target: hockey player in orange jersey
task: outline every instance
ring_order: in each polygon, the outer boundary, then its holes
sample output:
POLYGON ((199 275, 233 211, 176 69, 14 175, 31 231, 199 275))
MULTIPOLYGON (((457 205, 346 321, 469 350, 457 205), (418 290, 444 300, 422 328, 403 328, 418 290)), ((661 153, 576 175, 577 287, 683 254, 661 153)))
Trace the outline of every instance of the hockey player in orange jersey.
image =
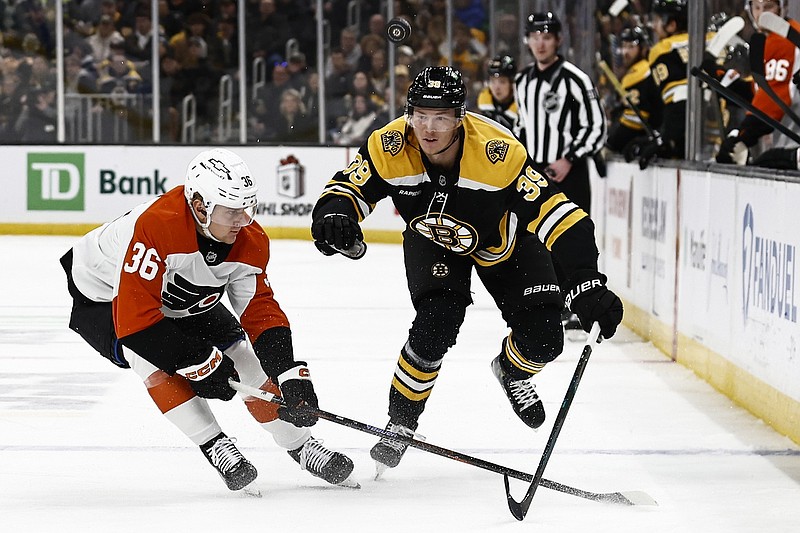
POLYGON ((328 450, 309 432, 316 419, 298 406, 319 406, 306 363, 294 359, 290 326, 286 316, 275 299, 265 270, 269 259, 269 238, 253 217, 257 203, 257 185, 244 160, 228 150, 214 149, 201 152, 188 166, 184 184, 85 235, 61 259, 73 301, 70 324, 92 347, 119 367, 134 369, 163 415, 198 446, 231 490, 259 490, 252 484, 258 472, 222 431, 206 399, 231 400, 235 394, 228 384, 229 377, 284 397, 285 407, 248 397, 242 398, 251 415, 259 422, 302 468, 332 484, 355 485, 348 479, 354 463, 341 453, 328 450), (225 292, 237 318, 221 301, 225 292))
MULTIPOLYGON (((765 79, 781 100, 797 112, 800 111, 800 101, 794 101, 792 94, 796 100, 798 77, 800 73, 800 52, 790 41, 776 34, 768 33, 764 47, 764 67, 765 79)), ((762 136, 772 133, 773 129, 748 113, 737 129, 736 127, 722 143, 715 160, 720 163, 734 163, 733 154, 756 145, 762 136)), ((768 160, 772 157, 779 157, 785 153, 793 159, 787 168, 797 168, 797 147, 795 143, 781 134, 776 132, 773 145, 778 150, 770 150, 759 157, 754 163, 764 166, 775 166, 768 160)), ((799 127, 783 115, 783 110, 762 90, 757 90, 751 103, 769 116, 783 123, 797 132, 799 127)), ((782 0, 747 0, 746 7, 755 28, 760 30, 757 21, 762 13, 767 12, 783 15, 785 11, 782 0)), ((800 23, 794 20, 787 19, 792 26, 800 31, 800 23)))

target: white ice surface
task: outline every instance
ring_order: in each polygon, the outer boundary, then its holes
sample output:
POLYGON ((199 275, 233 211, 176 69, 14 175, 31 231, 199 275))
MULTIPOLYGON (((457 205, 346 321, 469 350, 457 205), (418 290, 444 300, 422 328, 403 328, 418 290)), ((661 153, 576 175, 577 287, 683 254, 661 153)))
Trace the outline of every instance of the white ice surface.
MULTIPOLYGON (((413 449, 380 481, 371 480, 375 469, 368 453, 375 437, 321 420, 313 430, 317 437, 354 458, 360 491, 332 487, 302 471, 251 419, 239 400, 212 403, 224 429, 260 471, 261 500, 228 491, 195 446, 162 417, 133 373, 117 369, 92 351, 67 325, 69 300, 58 259, 75 237, 0 237, 0 532, 200 532, 244 531, 275 532, 450 531, 454 533, 496 531, 585 532, 794 532, 800 529, 800 448, 725 398, 687 370, 625 330, 595 349, 544 477, 593 492, 644 490, 658 501, 658 507, 630 507, 602 504, 540 488, 522 524, 508 512, 501 475, 413 449)), ((412 317, 399 246, 373 244, 364 259, 323 258, 309 242, 273 241, 269 275, 277 297, 292 322, 296 356, 310 363, 322 409, 377 426, 385 425, 389 382, 412 317)), ((456 347, 450 350, 418 430, 429 442, 533 474, 582 345, 568 342, 564 354, 541 373, 536 385, 549 414, 546 425, 535 433, 517 420, 488 367, 506 331, 490 299, 476 279, 474 306, 470 307, 456 347)), ((512 480, 512 494, 521 499, 527 484, 512 480)))

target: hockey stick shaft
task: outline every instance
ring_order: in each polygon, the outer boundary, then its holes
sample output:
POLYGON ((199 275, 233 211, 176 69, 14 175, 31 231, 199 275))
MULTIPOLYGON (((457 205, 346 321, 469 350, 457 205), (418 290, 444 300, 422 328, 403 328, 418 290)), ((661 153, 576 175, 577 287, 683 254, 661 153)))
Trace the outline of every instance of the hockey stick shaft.
POLYGON ((523 520, 530 506, 536 491, 543 479, 543 474, 562 428, 593 349, 593 345, 597 342, 600 331, 600 324, 595 322, 592 326, 586 343, 583 348, 580 358, 563 400, 533 479, 522 501, 518 502, 510 495, 509 476, 505 475, 504 480, 508 505, 513 516, 519 521, 523 520))
MULTIPOLYGON (((354 420, 319 409, 306 407, 307 411, 318 417, 343 426, 376 436, 399 441, 418 449, 496 473, 506 475, 523 481, 530 482, 534 479, 532 475, 455 451, 444 448, 422 441, 354 420)), ((633 493, 630 498, 623 492, 597 493, 583 490, 545 479, 541 479, 540 483, 543 487, 593 501, 630 505, 637 505, 633 493)), ((269 392, 231 380, 228 384, 235 390, 242 393, 265 401, 282 405, 282 399, 269 392)), ((649 496, 645 495, 643 504, 651 504, 649 496)))
POLYGON ((649 136, 655 139, 660 139, 660 135, 656 134, 648 122, 644 117, 641 111, 633 101, 630 96, 625 90, 620 81, 606 61, 602 59, 598 52, 597 57, 598 65, 605 74, 618 94, 626 101, 629 106, 637 116, 649 136))
POLYGON ((797 126, 800 126, 800 118, 775 91, 766 79, 765 74, 765 56, 764 58, 766 37, 763 33, 754 33, 751 37, 749 55, 751 69, 751 73, 758 86, 778 105, 785 115, 789 117, 797 126))
POLYGON ((757 118, 774 129, 776 129, 794 141, 800 144, 800 136, 788 128, 783 124, 770 117, 731 90, 723 86, 720 82, 697 67, 691 67, 691 74, 697 77, 707 84, 714 90, 730 101, 750 112, 757 118))

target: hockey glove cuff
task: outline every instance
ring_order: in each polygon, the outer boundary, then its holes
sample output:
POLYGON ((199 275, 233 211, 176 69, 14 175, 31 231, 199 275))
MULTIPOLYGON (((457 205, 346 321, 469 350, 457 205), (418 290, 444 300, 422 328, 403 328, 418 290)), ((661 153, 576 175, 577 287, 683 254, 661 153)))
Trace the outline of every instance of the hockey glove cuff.
POLYGON ((313 426, 318 420, 317 416, 307 411, 307 407, 318 409, 318 402, 306 363, 298 360, 295 365, 281 374, 277 378, 284 404, 278 408, 278 415, 280 419, 299 427, 313 426))
POLYGON ((366 246, 363 241, 363 234, 357 221, 348 215, 336 213, 330 213, 312 221, 311 231, 315 246, 325 255, 332 255, 336 253, 340 253, 352 259, 360 259, 366 252, 366 246))
POLYGON ((177 369, 176 373, 187 379, 194 392, 202 398, 228 400, 232 399, 236 393, 228 384, 229 379, 239 380, 233 361, 216 347, 212 347, 210 354, 200 356, 187 362, 185 367, 177 369))
POLYGON ((606 339, 611 338, 614 334, 623 317, 623 306, 620 298, 606 287, 607 276, 593 270, 581 270, 574 273, 567 284, 568 291, 565 297, 565 302, 568 308, 577 315, 584 330, 588 332, 594 322, 599 322, 602 337, 606 339))

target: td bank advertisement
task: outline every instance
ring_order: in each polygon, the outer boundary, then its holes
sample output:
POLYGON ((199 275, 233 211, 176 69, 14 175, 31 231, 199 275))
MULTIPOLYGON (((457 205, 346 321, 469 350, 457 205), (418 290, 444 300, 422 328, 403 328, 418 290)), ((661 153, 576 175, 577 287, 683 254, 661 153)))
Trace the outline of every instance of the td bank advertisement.
MULTIPOLYGON (((182 184, 188 163, 197 155, 209 147, 53 146, 0 146, 0 157, 3 162, 4 189, 0 199, 0 224, 100 224, 117 217, 133 207, 182 184)), ((311 210, 324 185, 336 171, 346 167, 355 150, 346 148, 294 147, 237 147, 230 148, 245 160, 259 186, 257 218, 263 226, 309 228, 311 210)), ((403 227, 390 207, 370 217, 368 224, 383 229, 393 229, 403 227)))

